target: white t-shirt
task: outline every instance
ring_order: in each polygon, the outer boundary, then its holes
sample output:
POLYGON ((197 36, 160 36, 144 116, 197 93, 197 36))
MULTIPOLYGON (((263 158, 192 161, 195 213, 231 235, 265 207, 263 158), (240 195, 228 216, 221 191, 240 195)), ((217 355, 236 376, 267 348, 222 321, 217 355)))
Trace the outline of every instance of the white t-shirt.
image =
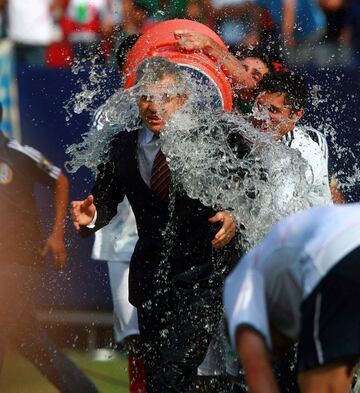
POLYGON ((53 39, 54 28, 53 25, 50 10, 50 0, 9 0, 8 8, 9 22, 9 36, 14 42, 31 45, 48 45, 53 39))
POLYGON ((272 345, 269 325, 269 321, 281 332, 295 341, 298 339, 300 327, 300 307, 302 302, 312 291, 319 282, 335 264, 351 251, 360 245, 360 204, 351 204, 347 205, 336 205, 308 210, 288 217, 275 226, 260 244, 243 257, 236 267, 226 279, 224 291, 224 300, 226 316, 228 321, 231 341, 235 349, 236 331, 240 325, 250 325, 263 336, 270 349, 272 345))
POLYGON ((328 149, 326 140, 324 136, 316 130, 309 128, 303 128, 295 127, 294 130, 285 135, 281 140, 289 147, 298 150, 303 158, 308 162, 310 168, 306 173, 307 180, 312 183, 312 191, 311 196, 312 206, 318 206, 331 203, 331 193, 329 184, 328 169, 328 149), (312 133, 313 137, 310 136, 312 133))

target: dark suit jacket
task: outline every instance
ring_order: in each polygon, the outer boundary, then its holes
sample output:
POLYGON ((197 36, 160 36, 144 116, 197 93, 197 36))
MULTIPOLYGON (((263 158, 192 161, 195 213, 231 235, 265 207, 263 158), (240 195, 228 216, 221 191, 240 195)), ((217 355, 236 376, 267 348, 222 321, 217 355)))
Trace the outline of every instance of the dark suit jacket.
POLYGON ((137 152, 138 130, 129 132, 120 132, 112 143, 108 162, 101 166, 92 192, 94 196, 98 215, 95 228, 91 230, 83 228, 82 233, 86 235, 106 225, 116 213, 118 204, 126 195, 135 214, 139 237, 130 263, 129 286, 129 299, 132 304, 138 306, 162 293, 165 288, 176 286, 185 288, 197 283, 205 287, 222 288, 224 276, 227 270, 226 266, 234 261, 238 256, 234 251, 233 241, 226 248, 219 251, 212 249, 211 241, 218 230, 219 226, 208 223, 208 218, 214 215, 215 211, 203 205, 197 200, 191 199, 184 193, 180 191, 175 192, 173 208, 169 208, 168 204, 158 199, 144 182, 139 171, 137 159, 137 152))

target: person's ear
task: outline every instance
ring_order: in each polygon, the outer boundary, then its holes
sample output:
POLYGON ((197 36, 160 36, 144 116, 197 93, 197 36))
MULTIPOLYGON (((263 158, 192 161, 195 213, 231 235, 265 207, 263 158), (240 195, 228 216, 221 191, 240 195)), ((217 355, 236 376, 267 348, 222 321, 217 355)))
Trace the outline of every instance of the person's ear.
POLYGON ((293 113, 291 117, 291 120, 295 123, 297 122, 303 117, 304 113, 304 108, 300 108, 298 111, 293 113))

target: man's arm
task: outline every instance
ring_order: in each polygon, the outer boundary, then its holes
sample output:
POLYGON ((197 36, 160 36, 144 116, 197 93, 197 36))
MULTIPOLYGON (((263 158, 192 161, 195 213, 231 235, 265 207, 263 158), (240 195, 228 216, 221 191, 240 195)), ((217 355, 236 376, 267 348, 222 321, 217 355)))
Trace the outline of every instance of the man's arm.
POLYGON ((53 228, 52 232, 46 241, 40 255, 45 256, 50 251, 52 252, 54 259, 55 265, 61 269, 66 263, 66 253, 64 239, 64 225, 67 211, 69 186, 67 178, 61 173, 56 180, 54 191, 54 207, 55 211, 53 228))
POLYGON ((336 204, 342 204, 346 203, 346 200, 344 195, 337 183, 336 177, 333 175, 330 180, 330 189, 333 203, 336 204))
POLYGON ((206 52, 209 56, 213 57, 222 68, 225 73, 231 80, 235 84, 241 80, 243 69, 241 62, 224 48, 209 37, 200 33, 188 30, 176 30, 174 35, 180 48, 186 50, 197 50, 206 52))
POLYGON ((252 328, 246 326, 242 326, 238 328, 236 336, 236 345, 238 354, 242 365, 245 370, 248 388, 251 393, 280 393, 271 367, 270 356, 265 344, 263 337, 252 328))
POLYGON ((124 200, 124 189, 120 179, 116 173, 116 169, 111 161, 105 164, 100 164, 98 168, 99 172, 96 178, 96 181, 91 194, 86 199, 72 202, 71 207, 72 218, 75 229, 79 231, 82 236, 88 236, 109 223, 112 218, 117 214, 117 205, 124 200), (90 227, 86 227, 93 223, 94 225, 90 227))
POLYGON ((86 199, 82 200, 74 201, 71 202, 71 210, 73 225, 78 232, 81 228, 81 227, 88 226, 94 222, 92 221, 96 221, 97 215, 96 207, 94 204, 94 199, 93 195, 89 195, 86 199))

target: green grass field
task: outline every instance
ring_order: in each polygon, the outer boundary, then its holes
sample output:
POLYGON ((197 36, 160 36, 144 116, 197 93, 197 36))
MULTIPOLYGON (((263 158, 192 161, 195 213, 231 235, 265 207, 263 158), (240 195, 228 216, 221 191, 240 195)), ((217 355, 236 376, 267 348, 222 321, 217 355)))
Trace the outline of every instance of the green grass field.
MULTIPOLYGON (((0 393, 58 393, 58 390, 53 387, 29 362, 15 352, 11 352, 7 354, 0 379, 0 393)), ((101 393, 128 393, 127 359, 123 358, 116 358, 106 361, 95 361, 87 354, 75 352, 69 352, 68 354, 71 358, 89 377, 96 385, 101 393)), ((353 392, 360 393, 360 384, 357 385, 353 392)), ((358 369, 358 375, 360 374, 358 369)))
MULTIPOLYGON (((0 379, 0 393, 57 393, 58 391, 28 362, 22 357, 15 352, 9 352, 6 356, 4 366, 0 379)), ((101 393, 128 393, 127 359, 123 358, 115 358, 105 361, 93 361, 89 355, 76 352, 69 352, 68 354, 76 363, 90 378, 96 385, 101 393)))

